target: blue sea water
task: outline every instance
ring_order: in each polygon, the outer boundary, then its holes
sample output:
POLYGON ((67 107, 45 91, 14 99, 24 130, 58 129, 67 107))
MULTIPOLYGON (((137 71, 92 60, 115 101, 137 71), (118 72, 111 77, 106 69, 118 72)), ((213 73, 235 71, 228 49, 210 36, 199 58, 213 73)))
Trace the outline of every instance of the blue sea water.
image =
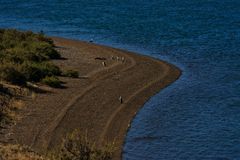
POLYGON ((154 57, 166 60, 178 66, 183 72, 180 79, 149 100, 139 112, 135 118, 127 135, 123 156, 123 160, 240 160, 240 0, 127 0, 74 0, 70 1, 64 0, 0 0, 0 28, 15 28, 23 30, 33 30, 37 32, 43 30, 46 34, 84 40, 92 39, 97 43, 109 45, 134 51, 154 57))

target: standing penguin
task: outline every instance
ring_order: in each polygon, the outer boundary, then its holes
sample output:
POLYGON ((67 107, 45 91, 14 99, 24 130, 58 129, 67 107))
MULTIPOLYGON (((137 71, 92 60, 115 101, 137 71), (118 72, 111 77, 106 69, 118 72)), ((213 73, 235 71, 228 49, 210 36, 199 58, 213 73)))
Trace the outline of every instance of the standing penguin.
POLYGON ((104 62, 102 62, 102 64, 105 68, 106 67, 106 63, 104 62))
POLYGON ((120 103, 122 104, 123 102, 123 100, 121 96, 119 98, 120 103))

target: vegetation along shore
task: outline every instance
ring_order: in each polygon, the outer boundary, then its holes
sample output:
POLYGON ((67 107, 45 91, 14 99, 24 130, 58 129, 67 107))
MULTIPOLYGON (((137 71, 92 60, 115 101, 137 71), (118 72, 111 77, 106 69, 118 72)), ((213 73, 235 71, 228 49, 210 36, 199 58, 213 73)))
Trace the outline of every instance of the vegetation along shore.
POLYGON ((17 157, 19 159, 76 159, 82 157, 86 159, 121 159, 122 147, 126 133, 135 114, 149 98, 176 80, 180 76, 181 72, 178 68, 168 63, 145 56, 122 50, 86 42, 55 37, 50 38, 41 33, 23 32, 3 28, 0 32, 0 77, 1 83, 0 87, 1 117, 1 136, 0 159, 13 159, 17 157))

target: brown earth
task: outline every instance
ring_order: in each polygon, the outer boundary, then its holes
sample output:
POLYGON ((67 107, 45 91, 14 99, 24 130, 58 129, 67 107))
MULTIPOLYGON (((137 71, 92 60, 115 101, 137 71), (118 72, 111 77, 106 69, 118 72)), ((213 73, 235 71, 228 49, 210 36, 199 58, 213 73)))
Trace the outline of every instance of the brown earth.
POLYGON ((19 113, 23 116, 17 123, 7 130, 6 141, 26 145, 41 153, 44 153, 60 144, 63 137, 68 133, 78 129, 83 132, 87 131, 90 138, 100 145, 106 142, 110 142, 115 141, 117 149, 114 155, 114 159, 121 159, 121 155, 122 147, 127 130, 130 126, 131 121, 137 112, 149 98, 176 80, 181 74, 180 70, 174 66, 163 61, 153 59, 149 57, 113 48, 97 45, 90 43, 54 37, 54 41, 59 51, 65 59, 53 61, 63 68, 63 70, 72 69, 79 71, 80 77, 76 79, 61 77, 60 79, 65 83, 63 89, 55 89, 39 85, 47 92, 39 92, 30 98, 24 98, 27 107, 19 113), (124 102, 121 104, 119 100, 120 95, 124 102), (105 62, 106 66, 101 62, 105 62))

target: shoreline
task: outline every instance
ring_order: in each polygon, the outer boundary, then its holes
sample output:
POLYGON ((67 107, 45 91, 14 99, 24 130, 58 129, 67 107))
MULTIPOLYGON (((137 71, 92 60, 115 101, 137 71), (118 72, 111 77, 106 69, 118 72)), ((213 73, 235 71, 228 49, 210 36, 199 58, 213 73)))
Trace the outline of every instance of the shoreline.
POLYGON ((82 41, 56 37, 52 37, 58 49, 66 60, 56 60, 53 62, 65 69, 73 69, 78 70, 81 76, 86 78, 73 79, 60 77, 65 83, 65 89, 55 89, 49 88, 50 93, 38 94, 36 99, 28 99, 24 101, 27 105, 25 110, 21 112, 24 116, 17 124, 11 128, 12 135, 8 137, 11 141, 30 146, 39 152, 43 153, 57 146, 65 135, 77 128, 81 130, 88 131, 90 137, 98 146, 106 142, 111 142, 115 140, 117 149, 114 155, 114 159, 121 159, 123 146, 125 141, 125 137, 132 121, 137 113, 149 99, 164 88, 168 86, 180 77, 181 71, 175 66, 167 62, 124 50, 82 41), (120 104, 118 100, 119 96, 123 97, 123 104, 120 104), (119 61, 117 57, 123 57, 124 61, 119 61), (102 65, 104 60, 106 66, 102 65))

